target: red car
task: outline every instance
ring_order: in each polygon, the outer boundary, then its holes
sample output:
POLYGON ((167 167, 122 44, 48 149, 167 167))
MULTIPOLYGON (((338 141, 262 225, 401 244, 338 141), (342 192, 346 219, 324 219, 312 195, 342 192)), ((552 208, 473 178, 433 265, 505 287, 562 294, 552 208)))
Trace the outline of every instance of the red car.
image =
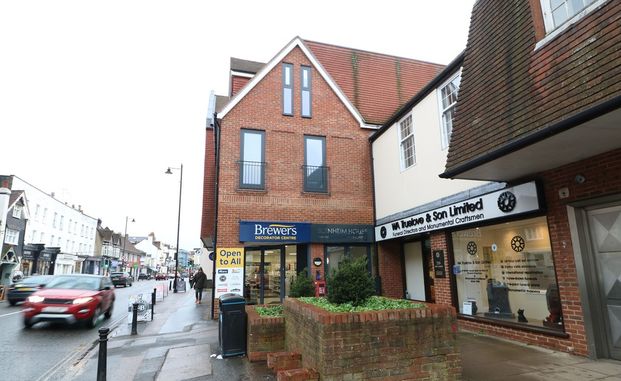
POLYGON ((67 324, 84 323, 90 328, 94 328, 103 315, 106 319, 111 317, 115 300, 114 287, 109 277, 93 275, 57 275, 44 288, 37 291, 27 298, 23 306, 24 328, 30 328, 35 324, 43 321, 67 323, 67 324))

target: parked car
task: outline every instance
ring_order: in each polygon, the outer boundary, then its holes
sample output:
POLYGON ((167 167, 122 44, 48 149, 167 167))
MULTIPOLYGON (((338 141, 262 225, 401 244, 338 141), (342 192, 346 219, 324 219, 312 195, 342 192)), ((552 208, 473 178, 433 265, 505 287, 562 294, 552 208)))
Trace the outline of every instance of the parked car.
POLYGON ((12 306, 19 302, 25 301, 27 297, 36 291, 44 287, 48 282, 52 280, 53 276, 49 275, 40 275, 36 276, 31 276, 19 280, 8 287, 7 296, 8 303, 12 306))
POLYGON ((126 272, 111 272, 110 277, 112 282, 115 287, 121 285, 125 287, 130 286, 132 286, 133 282, 133 280, 130 274, 126 272))
POLYGON ((167 275, 165 274, 158 273, 157 275, 156 273, 155 279, 158 280, 165 280, 167 279, 167 275))
POLYGON ((144 273, 140 273, 138 277, 139 280, 148 280, 152 279, 152 276, 149 274, 144 273))
POLYGON ((102 315, 107 319, 112 316, 115 297, 113 285, 109 277, 94 275, 75 275, 57 275, 42 289, 35 292, 27 298, 23 306, 24 327, 29 328, 39 322, 45 321, 67 323, 67 324, 84 323, 90 328, 95 327, 102 315))

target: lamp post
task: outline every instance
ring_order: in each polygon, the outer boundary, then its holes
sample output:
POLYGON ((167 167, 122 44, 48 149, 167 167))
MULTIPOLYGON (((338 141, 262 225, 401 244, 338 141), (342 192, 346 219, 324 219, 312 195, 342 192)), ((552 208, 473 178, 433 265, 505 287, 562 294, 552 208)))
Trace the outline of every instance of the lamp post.
POLYGON ((165 173, 166 174, 172 174, 172 169, 180 169, 180 175, 179 198, 177 232, 176 246, 174 258, 175 264, 175 271, 173 287, 173 292, 177 293, 178 263, 179 241, 180 222, 181 206, 182 191, 183 171, 183 164, 181 164, 179 168, 169 167, 165 173))
MULTIPOLYGON (((128 221, 129 217, 127 216, 126 215, 125 226, 123 241, 122 252, 121 254, 124 266, 126 265, 126 255, 127 257, 125 250, 127 238, 127 233, 128 221)), ((135 220, 136 219, 132 218, 131 222, 135 222, 135 220)), ((124 268, 123 271, 125 271, 124 268)))

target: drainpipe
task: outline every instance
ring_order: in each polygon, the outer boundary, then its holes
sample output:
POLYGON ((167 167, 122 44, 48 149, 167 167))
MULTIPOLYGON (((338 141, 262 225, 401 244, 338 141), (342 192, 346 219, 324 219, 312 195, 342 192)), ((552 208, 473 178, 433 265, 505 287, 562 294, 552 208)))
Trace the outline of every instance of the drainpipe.
POLYGON ((218 218, 218 199, 219 181, 220 147, 220 125, 217 116, 217 112, 214 112, 213 116, 214 124, 214 138, 215 142, 214 146, 215 150, 215 182, 214 193, 215 197, 214 228, 214 236, 213 240, 214 258, 214 262, 212 268, 212 292, 211 301, 212 299, 211 308, 211 319, 214 320, 215 305, 214 307, 215 299, 216 269, 216 264, 215 260, 217 244, 218 218))

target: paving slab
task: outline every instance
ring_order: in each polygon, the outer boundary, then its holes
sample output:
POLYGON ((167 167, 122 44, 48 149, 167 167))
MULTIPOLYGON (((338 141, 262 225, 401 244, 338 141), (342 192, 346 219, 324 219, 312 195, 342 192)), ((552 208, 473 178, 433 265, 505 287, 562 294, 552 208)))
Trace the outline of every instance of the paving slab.
POLYGON ((204 377, 212 374, 211 362, 203 360, 201 354, 210 352, 210 346, 206 344, 178 348, 174 348, 169 350, 161 370, 158 375, 157 381, 184 380, 200 377, 204 377))

